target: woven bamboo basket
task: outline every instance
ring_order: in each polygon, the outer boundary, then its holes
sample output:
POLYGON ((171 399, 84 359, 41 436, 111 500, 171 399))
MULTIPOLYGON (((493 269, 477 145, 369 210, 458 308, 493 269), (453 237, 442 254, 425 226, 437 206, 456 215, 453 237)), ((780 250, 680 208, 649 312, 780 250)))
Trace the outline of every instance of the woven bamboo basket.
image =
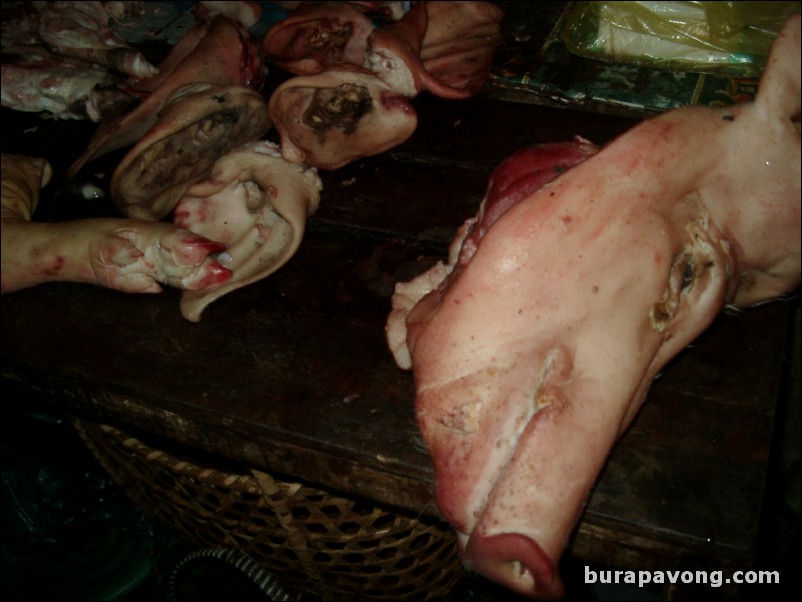
POLYGON ((105 469, 142 510, 153 519, 167 525, 181 537, 199 546, 237 549, 274 573, 286 588, 310 593, 328 600, 425 600, 445 596, 464 574, 452 530, 446 522, 424 516, 413 516, 360 499, 352 499, 301 483, 284 481, 256 469, 236 469, 205 466, 185 456, 159 449, 108 425, 77 420, 73 421, 83 441, 105 469))

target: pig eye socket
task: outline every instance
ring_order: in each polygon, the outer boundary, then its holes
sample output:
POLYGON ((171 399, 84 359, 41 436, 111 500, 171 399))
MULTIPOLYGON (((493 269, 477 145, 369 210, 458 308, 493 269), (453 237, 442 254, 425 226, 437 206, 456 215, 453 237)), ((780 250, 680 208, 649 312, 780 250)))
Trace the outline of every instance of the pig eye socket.
POLYGON ((693 286, 705 272, 714 266, 714 262, 709 260, 705 260, 701 262, 697 261, 696 262, 692 256, 687 258, 682 270, 680 286, 679 287, 680 292, 683 292, 692 288, 693 286))
POLYGON ((680 289, 684 290, 690 287, 693 283, 695 279, 695 270, 694 263, 692 258, 688 258, 684 266, 682 274, 681 286, 680 289))
POLYGON ((652 326, 658 332, 664 331, 673 318, 679 307, 684 294, 691 290, 701 275, 713 263, 709 262, 700 263, 696 261, 690 250, 686 249, 675 258, 669 276, 669 283, 661 301, 653 305, 650 311, 650 318, 652 326))

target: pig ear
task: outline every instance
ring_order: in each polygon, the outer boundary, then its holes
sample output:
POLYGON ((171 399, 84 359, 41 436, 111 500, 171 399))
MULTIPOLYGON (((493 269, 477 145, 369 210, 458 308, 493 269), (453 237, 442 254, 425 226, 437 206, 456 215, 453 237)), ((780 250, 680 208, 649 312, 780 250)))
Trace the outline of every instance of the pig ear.
POLYGON ((784 25, 773 45, 761 79, 756 101, 757 105, 763 108, 768 116, 775 116, 779 115, 793 119, 798 123, 800 116, 800 72, 802 60, 800 56, 800 14, 798 13, 789 18, 784 25))
POLYGON ((373 26, 372 21, 350 2, 301 2, 287 17, 273 26, 264 37, 262 47, 264 56, 283 69, 296 74, 309 74, 320 73, 335 64, 346 63, 361 64, 373 26))
POLYGON ((428 25, 421 43, 420 56, 423 68, 423 86, 433 94, 446 98, 466 98, 479 92, 491 71, 496 47, 502 40, 501 23, 505 13, 497 6, 489 2, 427 2, 426 6, 428 14, 428 25))
POLYGON ((182 314, 190 321, 199 321, 203 310, 212 302, 230 292, 261 280, 279 269, 294 255, 303 238, 307 219, 317 208, 322 185, 315 169, 286 162, 275 145, 265 141, 248 145, 220 159, 214 171, 218 173, 234 174, 230 185, 207 198, 183 198, 176 210, 176 215, 181 215, 181 226, 205 237, 226 243, 226 251, 217 257, 221 264, 233 272, 230 281, 224 285, 207 290, 183 291, 180 305, 182 314), (214 204, 214 210, 206 210, 214 204))

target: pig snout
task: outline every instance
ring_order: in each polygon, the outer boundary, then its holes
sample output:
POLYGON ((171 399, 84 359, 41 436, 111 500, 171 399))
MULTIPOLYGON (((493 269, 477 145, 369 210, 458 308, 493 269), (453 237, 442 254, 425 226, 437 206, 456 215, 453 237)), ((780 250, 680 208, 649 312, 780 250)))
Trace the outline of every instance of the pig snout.
POLYGON ((473 570, 523 595, 538 599, 558 599, 565 593, 556 566, 604 454, 594 454, 613 440, 622 416, 606 422, 599 419, 599 413, 613 413, 584 387, 588 384, 574 372, 575 356, 571 348, 553 341, 542 346, 522 345, 510 356, 490 362, 455 379, 424 388, 417 402, 417 413, 424 440, 431 452, 436 474, 435 502, 443 515, 457 530, 461 556, 473 570))
POLYGON ((518 533, 501 533, 495 535, 481 536, 475 535, 469 539, 462 553, 466 562, 476 570, 490 579, 524 595, 553 599, 562 598, 565 592, 553 560, 547 556, 539 545, 531 537, 518 533))

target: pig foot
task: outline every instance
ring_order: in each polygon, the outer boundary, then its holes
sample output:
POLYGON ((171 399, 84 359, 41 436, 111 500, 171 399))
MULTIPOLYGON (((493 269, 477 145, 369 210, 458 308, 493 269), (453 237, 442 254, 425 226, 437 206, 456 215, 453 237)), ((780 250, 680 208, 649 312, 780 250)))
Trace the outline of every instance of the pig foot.
POLYGON ((62 281, 91 283, 128 293, 157 293, 161 291, 160 283, 195 291, 220 285, 231 279, 231 272, 221 265, 213 255, 222 251, 225 246, 169 224, 110 218, 106 219, 89 219, 53 224, 22 221, 3 221, 3 248, 2 291, 6 293, 47 282, 62 281))
POLYGON ((48 183, 52 175, 52 169, 47 160, 8 154, 2 155, 2 292, 7 293, 50 281, 87 282, 126 292, 161 292, 159 282, 190 291, 212 288, 228 282, 233 274, 212 256, 225 250, 225 245, 171 224, 112 218, 85 219, 62 223, 39 223, 30 221, 39 199, 39 190, 48 183))
POLYGON ((185 290, 195 291, 211 288, 225 283, 231 278, 232 272, 221 265, 213 256, 224 251, 225 246, 169 224, 144 223, 118 230, 115 237, 103 238, 96 240, 90 250, 90 261, 98 283, 105 286, 126 292, 160 292, 159 282, 185 290))

